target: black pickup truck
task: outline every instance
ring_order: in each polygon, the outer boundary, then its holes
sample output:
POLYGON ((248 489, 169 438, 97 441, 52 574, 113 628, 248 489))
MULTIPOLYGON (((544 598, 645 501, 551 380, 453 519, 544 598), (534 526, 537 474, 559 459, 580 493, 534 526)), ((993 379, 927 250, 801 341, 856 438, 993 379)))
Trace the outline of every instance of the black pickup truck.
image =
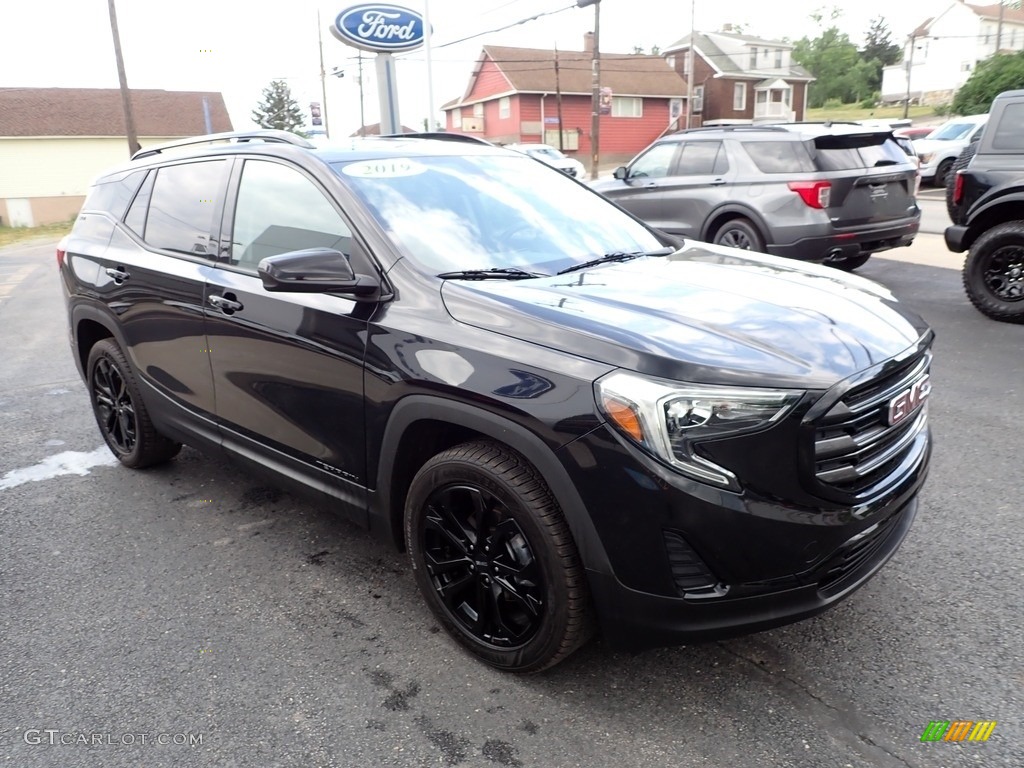
POLYGON ((954 223, 944 231, 947 248, 955 252, 969 251, 963 270, 963 283, 969 299, 980 312, 1002 322, 1024 323, 1024 89, 1000 93, 993 102, 988 123, 979 141, 965 152, 958 163, 950 195, 950 216, 954 223))

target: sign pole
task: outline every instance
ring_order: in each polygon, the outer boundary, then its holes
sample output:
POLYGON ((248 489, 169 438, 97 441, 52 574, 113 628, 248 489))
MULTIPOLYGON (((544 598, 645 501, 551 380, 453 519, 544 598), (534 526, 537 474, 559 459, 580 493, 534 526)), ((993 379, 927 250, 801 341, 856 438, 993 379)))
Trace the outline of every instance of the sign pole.
POLYGON ((378 92, 380 112, 380 135, 401 133, 398 105, 394 59, 390 53, 380 51, 375 58, 376 73, 378 82, 378 92))

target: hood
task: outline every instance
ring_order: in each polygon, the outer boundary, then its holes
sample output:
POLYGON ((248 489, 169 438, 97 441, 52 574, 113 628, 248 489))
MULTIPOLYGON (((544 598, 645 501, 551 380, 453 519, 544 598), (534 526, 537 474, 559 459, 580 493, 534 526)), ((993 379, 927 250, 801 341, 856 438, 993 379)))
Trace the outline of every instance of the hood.
POLYGON ((887 289, 875 283, 829 268, 696 243, 666 257, 646 257, 552 277, 514 281, 446 281, 441 290, 448 312, 460 322, 630 370, 670 379, 714 384, 827 388, 840 380, 896 356, 917 344, 928 329, 922 319, 899 305, 887 289))
POLYGON ((915 150, 919 155, 922 154, 946 150, 967 145, 969 139, 965 138, 949 140, 925 139, 917 139, 913 140, 913 145, 915 150))

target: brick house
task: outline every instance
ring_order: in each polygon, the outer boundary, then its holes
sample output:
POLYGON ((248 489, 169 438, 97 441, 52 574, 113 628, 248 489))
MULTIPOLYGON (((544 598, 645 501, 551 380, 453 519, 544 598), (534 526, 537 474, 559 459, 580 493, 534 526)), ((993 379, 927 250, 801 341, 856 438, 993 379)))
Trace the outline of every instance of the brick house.
MULTIPOLYGON (((0 208, 0 224, 19 226, 31 226, 66 221, 78 213, 91 180, 107 167, 129 160, 120 89, 59 88, 0 88, 0 208)), ((144 147, 178 138, 207 134, 207 118, 213 132, 231 131, 232 125, 221 93, 132 89, 131 96, 139 143, 144 147)))
MULTIPOLYGON (((592 36, 587 35, 583 51, 562 51, 485 45, 476 63, 463 96, 441 106, 446 115, 446 130, 479 136, 495 143, 547 143, 588 164, 591 154, 592 88, 592 36), (561 114, 557 103, 561 91, 561 114)), ((669 128, 672 114, 678 115, 682 107, 686 84, 661 56, 600 53, 603 109, 600 118, 600 151, 603 162, 621 162, 633 157, 669 128)))
MULTIPOLYGON (((689 53, 692 38, 694 63, 693 84, 694 101, 691 126, 772 122, 800 121, 805 119, 807 87, 815 78, 804 68, 791 62, 792 44, 732 33, 727 25, 725 31, 710 33, 697 31, 668 46, 663 52, 670 65, 684 80, 688 77, 689 53)), ((685 127, 685 115, 680 121, 680 127, 685 127)))

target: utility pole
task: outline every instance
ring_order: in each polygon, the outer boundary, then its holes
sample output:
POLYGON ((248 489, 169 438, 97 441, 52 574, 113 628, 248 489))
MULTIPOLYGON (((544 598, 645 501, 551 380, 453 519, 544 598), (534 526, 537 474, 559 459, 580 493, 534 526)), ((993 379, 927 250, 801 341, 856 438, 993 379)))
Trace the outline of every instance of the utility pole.
POLYGON ((114 0, 108 0, 108 7, 121 95, 128 144, 130 157, 141 148, 138 141, 131 101, 125 70, 121 48, 117 23, 115 4, 114 0))
POLYGON ((910 43, 910 49, 906 71, 906 94, 903 112, 903 119, 908 118, 911 94, 911 76, 913 64, 914 52, 916 45, 916 32, 911 34, 910 43))
POLYGON ((424 0, 424 15, 423 19, 424 33, 424 40, 426 60, 428 110, 428 123, 425 130, 432 133, 436 127, 436 120, 434 112, 434 103, 432 69, 432 59, 431 38, 432 30, 430 21, 429 0, 424 0))
POLYGON ((995 52, 998 54, 1001 48, 1001 41, 1004 18, 1004 0, 999 0, 999 10, 996 39, 995 52))
POLYGON ((592 110, 591 133, 591 147, 592 151, 590 175, 592 179, 598 179, 599 151, 600 105, 600 59, 599 38, 600 16, 600 0, 577 0, 577 7, 586 7, 592 4, 595 9, 594 32, 592 59, 592 110))
POLYGON ((329 128, 328 108, 326 86, 326 74, 324 64, 322 29, 320 11, 318 8, 317 13, 317 21, 319 48, 320 64, 320 73, 322 96, 322 105, 323 125, 325 138, 330 139, 329 128))
POLYGON ((555 50, 555 59, 554 63, 556 87, 556 95, 557 113, 559 137, 559 150, 564 152, 564 135, 562 105, 562 97, 560 85, 560 78, 558 50, 556 45, 555 50))

